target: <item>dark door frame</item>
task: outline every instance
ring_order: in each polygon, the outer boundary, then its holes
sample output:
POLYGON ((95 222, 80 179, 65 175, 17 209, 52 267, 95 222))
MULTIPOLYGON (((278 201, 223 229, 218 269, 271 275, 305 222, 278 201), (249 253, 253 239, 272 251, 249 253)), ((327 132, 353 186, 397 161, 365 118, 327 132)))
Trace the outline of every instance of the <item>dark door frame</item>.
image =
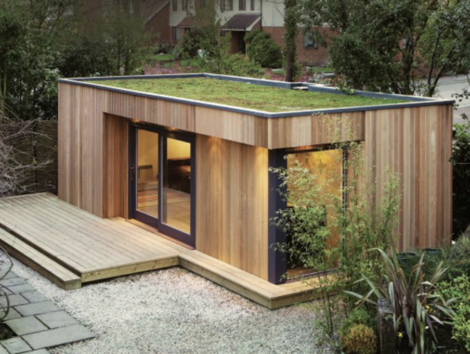
POLYGON ((193 134, 172 131, 164 127, 150 124, 135 123, 129 122, 129 191, 129 218, 138 220, 148 225, 156 228, 164 234, 188 245, 195 248, 196 228, 195 208, 196 192, 196 171, 195 137, 193 134), (169 138, 190 143, 191 154, 190 191, 190 235, 162 222, 164 190, 163 184, 166 174, 167 139, 169 138), (137 168, 137 129, 140 129, 158 133, 158 169, 159 173, 158 184, 158 218, 153 217, 145 213, 139 211, 136 204, 137 196, 137 180, 136 176, 137 168))

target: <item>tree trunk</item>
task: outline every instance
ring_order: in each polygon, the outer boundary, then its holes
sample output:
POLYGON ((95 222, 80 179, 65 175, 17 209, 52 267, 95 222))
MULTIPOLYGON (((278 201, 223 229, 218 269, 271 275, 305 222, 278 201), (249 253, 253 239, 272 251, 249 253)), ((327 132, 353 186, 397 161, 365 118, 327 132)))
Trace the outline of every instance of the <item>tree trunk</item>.
POLYGON ((284 17, 285 33, 284 39, 285 43, 285 62, 286 67, 285 82, 291 82, 295 80, 296 72, 296 43, 298 31, 296 11, 297 0, 285 0, 285 13, 284 17))

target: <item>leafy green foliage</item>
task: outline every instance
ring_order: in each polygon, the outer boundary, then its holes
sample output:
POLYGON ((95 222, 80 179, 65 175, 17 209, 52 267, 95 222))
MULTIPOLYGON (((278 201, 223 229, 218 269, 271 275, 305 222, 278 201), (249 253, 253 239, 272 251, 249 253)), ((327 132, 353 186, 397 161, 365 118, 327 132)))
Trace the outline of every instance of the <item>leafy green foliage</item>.
POLYGON ((454 313, 450 305, 456 300, 443 297, 437 290, 437 285, 444 277, 449 269, 442 261, 437 265, 432 275, 427 279, 424 269, 426 254, 422 254, 418 262, 412 268, 410 274, 406 274, 401 266, 394 248, 389 249, 390 256, 385 251, 378 249, 372 251, 380 254, 382 259, 384 271, 383 277, 374 280, 364 275, 360 281, 368 284, 370 290, 365 295, 346 290, 346 293, 360 299, 359 304, 367 302, 375 305, 377 300, 385 298, 391 301, 395 317, 395 324, 397 333, 404 331, 413 354, 423 354, 432 353, 438 340, 435 333, 436 325, 443 325, 448 320, 453 319, 454 313))
POLYGON ((141 74, 141 65, 153 55, 153 49, 151 43, 152 37, 150 33, 145 31, 144 23, 138 15, 130 13, 119 4, 106 6, 95 22, 86 26, 79 22, 74 30, 77 34, 63 50, 62 59, 59 69, 62 75, 66 77, 119 75, 141 74))
POLYGON ((361 324, 366 326, 370 328, 374 328, 376 324, 375 318, 371 316, 371 314, 364 309, 366 308, 358 307, 360 308, 355 308, 349 313, 347 319, 342 323, 341 334, 342 336, 346 336, 350 331, 352 327, 361 324))
POLYGON ((282 61, 283 61, 281 48, 271 38, 269 34, 258 30, 251 32, 245 36, 245 41, 247 44, 247 53, 250 59, 255 62, 259 64, 262 68, 278 68, 282 67, 282 61))
POLYGON ((65 76, 117 75, 122 71, 127 74, 136 72, 140 67, 146 54, 149 50, 149 36, 143 32, 143 24, 141 20, 125 11, 119 6, 106 6, 106 15, 92 24, 85 24, 80 0, 43 0, 27 1, 3 0, 0 4, 0 91, 6 102, 23 120, 40 118, 45 119, 53 119, 57 113, 57 77, 65 76))
POLYGON ((221 31, 222 29, 220 19, 218 19, 216 9, 212 2, 206 6, 203 6, 196 9, 195 13, 192 17, 193 26, 186 31, 178 46, 174 50, 173 54, 175 54, 177 59, 199 58, 198 51, 201 50, 204 56, 218 59, 221 55, 221 52, 228 52, 230 41, 230 36, 227 35, 223 36, 221 31))
POLYGON ((470 122, 467 117, 464 117, 465 124, 455 124, 455 137, 453 141, 453 152, 451 160, 454 166, 453 171, 453 232, 456 237, 465 232, 470 225, 470 167, 470 122))
MULTIPOLYGON (((389 172, 382 199, 374 203, 370 202, 374 199, 376 184, 365 168, 365 163, 361 143, 333 143, 333 148, 346 150, 348 158, 337 162, 349 173, 346 184, 341 174, 334 176, 323 176, 317 175, 298 162, 288 169, 271 169, 281 179, 280 194, 292 207, 277 211, 276 217, 271 222, 285 232, 291 234, 291 242, 277 247, 291 258, 295 259, 304 267, 313 268, 321 274, 317 279, 321 287, 322 302, 324 306, 324 329, 326 337, 334 340, 338 325, 335 319, 337 312, 345 310, 346 314, 356 305, 349 296, 342 295, 333 301, 328 293, 332 291, 340 292, 347 289, 360 293, 367 292, 368 285, 359 281, 364 273, 370 278, 378 281, 383 271, 383 264, 379 254, 366 251, 372 248, 388 249, 395 241, 395 231, 398 220, 398 178, 389 172), (343 194, 330 187, 342 185, 343 194), (337 236, 339 242, 328 242, 337 236), (347 195, 347 205, 344 204, 344 195, 347 195), (327 274, 334 267, 334 273, 327 274)), ((348 134, 348 127, 344 126, 343 136, 333 130, 333 136, 338 134, 337 141, 343 140, 348 134)), ((330 126, 334 129, 337 120, 330 118, 330 126)), ((365 309, 374 312, 375 307, 365 305, 365 309)))
POLYGON ((417 93, 431 96, 435 94, 438 81, 446 72, 462 72, 467 73, 470 67, 469 53, 470 49, 470 2, 463 0, 452 1, 424 0, 358 0, 308 0, 302 3, 304 16, 301 23, 307 28, 320 27, 327 23, 336 33, 332 35, 318 31, 317 36, 323 38, 324 45, 328 46, 332 64, 336 71, 344 77, 345 86, 349 86, 354 89, 360 89, 407 94, 417 93))
POLYGON ((292 82, 300 75, 300 67, 297 61, 297 36, 299 31, 298 26, 298 19, 300 18, 301 12, 296 0, 284 0, 284 25, 285 31, 284 40, 285 44, 284 48, 285 66, 286 72, 285 81, 292 82))
POLYGON ((201 62, 200 71, 204 72, 239 76, 260 77, 264 72, 260 66, 243 55, 238 53, 236 54, 229 54, 218 57, 210 57, 204 58, 201 62))
POLYGON ((451 306, 455 313, 453 323, 453 338, 463 343, 467 351, 470 351, 470 280, 468 275, 462 275, 460 276, 445 282, 441 282, 439 285, 439 290, 445 298, 455 298, 456 300, 451 306))
POLYGON ((362 324, 358 324, 351 327, 348 332, 341 337, 341 340, 343 344, 344 350, 346 354, 376 354, 378 346, 378 340, 377 336, 373 330, 369 327, 362 324))
POLYGON ((56 80, 59 75, 57 68, 57 50, 63 40, 66 30, 63 12, 73 7, 73 0, 65 1, 56 1, 48 0, 29 2, 5 0, 0 3, 0 91, 7 105, 9 106, 25 119, 47 118, 54 117, 57 105, 57 85, 56 80))

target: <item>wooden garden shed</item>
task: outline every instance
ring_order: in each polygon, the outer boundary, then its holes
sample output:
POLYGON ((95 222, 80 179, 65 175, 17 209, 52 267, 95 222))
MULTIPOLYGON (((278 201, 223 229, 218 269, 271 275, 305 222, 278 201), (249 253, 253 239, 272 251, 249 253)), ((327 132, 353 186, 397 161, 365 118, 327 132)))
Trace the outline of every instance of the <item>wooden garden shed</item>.
POLYGON ((438 246, 451 236, 452 214, 452 167, 449 161, 451 156, 453 101, 417 97, 360 92, 350 96, 330 87, 303 83, 290 83, 208 74, 172 75, 66 79, 59 79, 59 198, 101 218, 122 217, 172 240, 274 284, 282 283, 281 275, 288 269, 285 260, 271 245, 283 240, 282 234, 269 223, 278 208, 285 207, 277 194, 278 179, 268 171, 269 167, 285 166, 287 154, 309 154, 311 161, 322 157, 317 152, 324 151, 335 140, 324 123, 331 117, 336 117, 338 130, 347 124, 353 128, 347 139, 363 142, 367 163, 373 168, 380 192, 387 167, 401 176, 400 233, 399 246, 403 250, 438 246))

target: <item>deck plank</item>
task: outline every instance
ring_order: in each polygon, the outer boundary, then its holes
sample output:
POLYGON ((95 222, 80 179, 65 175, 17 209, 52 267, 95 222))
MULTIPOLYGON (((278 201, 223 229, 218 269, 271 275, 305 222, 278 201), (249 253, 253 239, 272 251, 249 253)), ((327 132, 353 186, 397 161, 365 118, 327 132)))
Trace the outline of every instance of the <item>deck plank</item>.
POLYGON ((39 272, 58 285, 69 289, 79 287, 84 283, 147 271, 166 268, 179 265, 264 306, 273 309, 309 300, 318 295, 314 281, 311 285, 298 282, 281 285, 276 285, 203 253, 183 246, 170 240, 157 232, 142 228, 120 217, 103 219, 65 202, 50 194, 37 194, 0 199, 0 228, 0 244, 6 246, 12 255, 39 272))

